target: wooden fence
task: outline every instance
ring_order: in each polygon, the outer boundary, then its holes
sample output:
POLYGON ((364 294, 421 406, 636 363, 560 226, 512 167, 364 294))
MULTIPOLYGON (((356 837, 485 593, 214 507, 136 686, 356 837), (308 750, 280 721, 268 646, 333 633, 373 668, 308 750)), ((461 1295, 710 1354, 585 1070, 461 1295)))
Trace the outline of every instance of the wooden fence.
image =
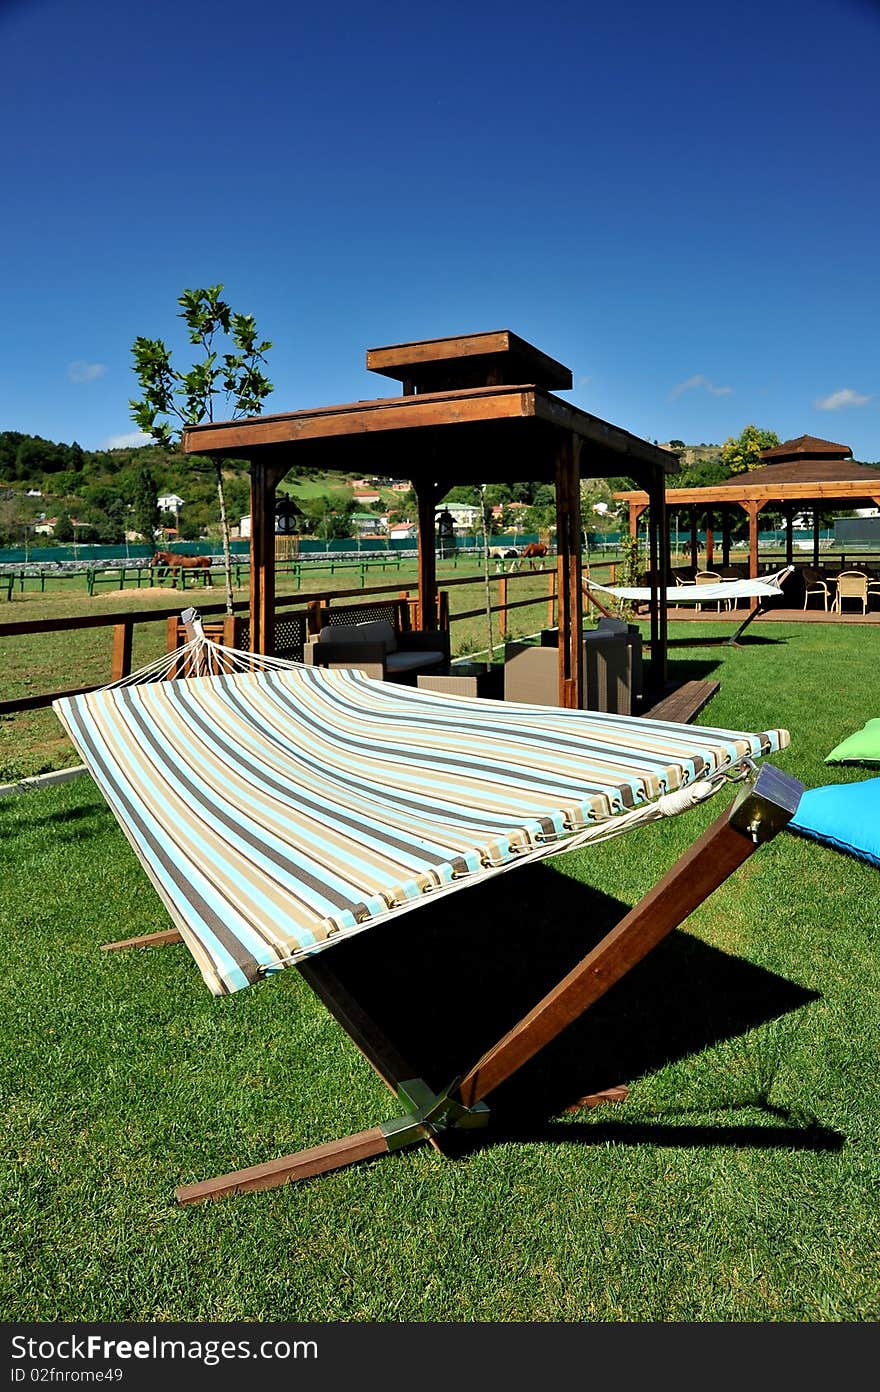
MULTIPOLYGON (((113 612, 72 617, 0 622, 0 638, 47 633, 62 633, 101 627, 111 630, 108 681, 116 681, 130 674, 133 634, 139 625, 163 623, 168 627, 168 646, 172 647, 181 609, 174 607, 141 612, 113 612)), ((556 567, 530 571, 489 574, 489 584, 497 593, 489 611, 498 617, 500 640, 507 635, 507 616, 512 610, 545 605, 545 624, 551 628, 556 622, 556 567), (511 598, 511 591, 521 581, 540 575, 546 576, 545 594, 521 599, 511 598)), ((315 633, 322 608, 353 599, 368 603, 377 596, 394 594, 408 602, 411 628, 423 628, 419 598, 393 584, 323 593, 315 592, 276 597, 276 623, 279 627, 296 618, 304 620, 301 626, 304 632, 315 633), (295 615, 288 612, 296 605, 300 612, 295 615)), ((55 699, 96 689, 101 684, 40 693, 0 702, 0 716, 50 706, 55 699)), ((234 615, 226 616, 224 602, 199 604, 199 613, 206 618, 225 616, 224 643, 234 647, 249 609, 247 600, 233 604, 234 615)), ((450 614, 446 591, 458 586, 483 583, 481 576, 445 578, 440 589, 440 621, 443 626, 485 615, 486 606, 450 614)), ((613 566, 603 562, 596 569, 613 571, 613 566)))

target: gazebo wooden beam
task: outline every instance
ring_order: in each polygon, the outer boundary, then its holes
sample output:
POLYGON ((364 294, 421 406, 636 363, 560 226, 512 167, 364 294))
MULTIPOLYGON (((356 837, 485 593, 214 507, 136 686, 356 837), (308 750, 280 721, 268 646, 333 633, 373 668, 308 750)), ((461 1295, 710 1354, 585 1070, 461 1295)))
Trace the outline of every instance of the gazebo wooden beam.
MULTIPOLYGON (((667 489, 667 505, 671 508, 692 504, 704 507, 712 504, 779 501, 788 500, 810 503, 815 501, 826 502, 845 500, 876 501, 871 487, 862 480, 822 484, 813 482, 793 483, 777 486, 752 486, 745 482, 732 486, 708 486, 704 488, 667 489)), ((643 490, 617 491, 613 496, 618 501, 646 501, 643 490)))
POLYGON ((437 626, 437 594, 435 528, 435 509, 441 495, 440 489, 433 483, 422 483, 415 486, 418 520, 418 583, 421 615, 420 628, 434 630, 437 626))
MULTIPOLYGON (((758 574, 758 536, 757 515, 765 503, 751 500, 740 503, 749 517, 749 578, 756 578, 758 574)), ((759 601, 754 595, 748 602, 751 609, 757 608, 759 601)))
POLYGON ((560 435, 556 456, 557 580, 559 676, 560 706, 576 709, 581 708, 584 694, 584 660, 582 640, 583 604, 579 459, 582 445, 570 435, 560 435))
POLYGON ((730 511, 728 506, 723 506, 721 514, 722 526, 722 564, 727 568, 730 564, 731 526, 730 511))
POLYGON ((458 435, 463 427, 519 420, 542 422, 557 430, 570 431, 591 447, 591 462, 595 452, 602 457, 603 469, 612 459, 616 470, 625 475, 659 466, 667 473, 676 471, 677 462, 672 454, 557 398, 547 390, 533 385, 502 385, 356 402, 231 422, 212 422, 185 427, 182 448, 184 453, 212 454, 216 456, 253 458, 255 450, 274 449, 279 446, 332 441, 413 430, 423 431, 454 426, 458 435))
POLYGON ((665 496, 664 478, 658 471, 649 487, 650 509, 651 598, 650 603, 651 656, 649 672, 652 697, 656 702, 665 694, 667 682, 667 608, 665 591, 670 572, 669 527, 665 496))
POLYGON ((255 653, 273 655, 275 650, 274 618, 275 596, 275 505, 276 481, 272 467, 256 461, 251 468, 250 502, 251 522, 250 557, 250 650, 255 653))

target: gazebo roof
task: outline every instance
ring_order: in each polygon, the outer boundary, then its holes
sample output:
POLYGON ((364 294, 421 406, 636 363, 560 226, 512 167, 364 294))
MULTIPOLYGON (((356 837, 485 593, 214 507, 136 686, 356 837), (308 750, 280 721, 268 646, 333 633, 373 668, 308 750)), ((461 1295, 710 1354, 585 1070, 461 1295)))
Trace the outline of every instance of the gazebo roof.
POLYGON ((429 392, 464 387, 530 382, 551 390, 570 389, 573 384, 572 371, 508 330, 449 337, 367 349, 367 369, 401 381, 407 391, 429 392))
MULTIPOLYGON (((880 469, 840 457, 813 457, 768 464, 708 486, 666 490, 666 500, 669 507, 692 504, 708 506, 714 503, 736 503, 789 501, 801 504, 836 502, 845 508, 873 503, 880 506, 880 469)), ((615 493, 617 499, 646 503, 647 495, 639 491, 615 493)))
POLYGON ((852 457, 852 449, 848 446, 808 435, 802 435, 761 452, 761 458, 769 463, 778 463, 789 460, 840 458, 852 457))
POLYGON ((745 496, 759 496, 756 490, 774 489, 779 496, 786 496, 790 487, 823 488, 842 486, 845 491, 851 491, 851 485, 864 486, 876 490, 880 489, 880 469, 839 458, 804 458, 800 460, 771 463, 743 474, 736 475, 713 486, 721 492, 728 490, 743 491, 745 496))
POLYGON ((581 469, 585 476, 624 474, 636 477, 659 467, 665 475, 679 472, 677 456, 575 407, 536 384, 505 384, 375 399, 223 422, 186 426, 182 452, 263 460, 279 467, 279 477, 298 464, 341 470, 389 472, 416 481, 438 476, 438 461, 442 457, 441 475, 463 483, 553 478, 553 452, 546 446, 561 433, 579 438, 585 446, 581 469))

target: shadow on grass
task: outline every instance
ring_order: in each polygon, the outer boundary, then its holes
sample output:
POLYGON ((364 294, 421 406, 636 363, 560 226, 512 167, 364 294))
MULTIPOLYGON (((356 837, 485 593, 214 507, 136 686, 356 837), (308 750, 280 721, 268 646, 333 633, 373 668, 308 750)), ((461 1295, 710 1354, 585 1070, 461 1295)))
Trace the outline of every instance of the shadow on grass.
POLYGON ((685 1149, 718 1148, 828 1152, 842 1151, 846 1140, 840 1133, 814 1122, 768 1126, 723 1124, 718 1126, 659 1123, 633 1123, 606 1121, 588 1124, 549 1122, 517 1127, 499 1125, 471 1140, 463 1133, 450 1133, 448 1142, 444 1137, 442 1150, 451 1157, 498 1144, 543 1142, 557 1144, 600 1146, 608 1144, 637 1146, 644 1145, 685 1149))
POLYGON ((774 646, 786 646, 789 640, 784 638, 769 638, 750 633, 743 634, 734 644, 725 636, 714 636, 706 638, 693 637, 668 639, 667 647, 672 648, 711 646, 725 646, 733 648, 740 648, 774 646))
POLYGON ((668 685, 672 690, 687 681, 694 680, 704 680, 712 677, 723 664, 722 659, 686 659, 676 656, 674 663, 669 665, 668 674, 668 685))
POLYGON ((116 830, 112 815, 104 803, 97 800, 99 796, 95 790, 95 802, 89 805, 66 808, 48 813, 44 811, 40 793, 27 790, 4 801, 10 813, 16 813, 15 817, 10 816, 8 827, 4 827, 4 844, 12 851, 18 842, 24 848, 29 847, 50 829, 53 843, 82 841, 93 836, 105 836, 109 830, 116 830))
MULTIPOLYGON (((791 1116, 768 1104, 759 1061, 750 1065, 746 1050, 739 1071, 698 1111, 749 1109, 766 1112, 772 1125, 709 1125, 552 1122, 583 1097, 638 1078, 795 1011, 818 998, 818 994, 676 930, 604 996, 489 1097, 493 1123, 481 1144, 514 1138, 602 1144, 608 1141, 688 1146, 727 1145, 836 1149, 843 1138, 806 1118, 791 1116)), ((332 969, 420 1077, 439 1090, 464 1073, 566 974, 625 913, 629 905, 537 864, 425 907, 339 946, 333 953, 332 969)))

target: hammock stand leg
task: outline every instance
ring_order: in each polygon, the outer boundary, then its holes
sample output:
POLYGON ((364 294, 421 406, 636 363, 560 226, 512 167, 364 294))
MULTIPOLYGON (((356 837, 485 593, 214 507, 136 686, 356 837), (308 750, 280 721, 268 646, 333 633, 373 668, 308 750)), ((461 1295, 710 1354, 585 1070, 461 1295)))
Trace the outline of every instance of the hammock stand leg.
MULTIPOLYGON (((670 641, 674 646, 679 647, 689 646, 696 647, 715 645, 724 645, 741 646, 739 641, 743 633, 754 620, 767 612, 764 604, 760 604, 754 609, 749 611, 745 618, 730 636, 710 637, 702 637, 682 639, 677 638, 670 641)), ((649 648, 650 643, 646 643, 649 648)))
MULTIPOLYGON (((654 886, 558 984, 441 1097, 432 1096, 419 1080, 398 1077, 408 1066, 366 1013, 317 958, 300 969, 386 1083, 411 1107, 408 1115, 394 1122, 270 1162, 177 1189, 176 1196, 180 1204, 198 1202, 248 1190, 272 1188, 292 1180, 307 1178, 427 1140, 441 1144, 443 1129, 482 1125, 487 1117, 483 1099, 544 1048, 648 954, 650 950, 677 927, 759 848, 782 830, 794 814, 803 788, 798 781, 765 763, 756 778, 654 886)), ((621 1098, 622 1089, 581 1099, 578 1107, 621 1098)))
POLYGON ((168 929, 153 933, 101 945, 101 951, 113 951, 136 947, 156 946, 177 943, 183 940, 180 932, 176 929, 168 929))
POLYGON ((757 618, 766 612, 765 607, 761 602, 754 608, 749 611, 744 621, 740 624, 732 635, 724 641, 730 645, 739 646, 739 639, 749 625, 757 618))

